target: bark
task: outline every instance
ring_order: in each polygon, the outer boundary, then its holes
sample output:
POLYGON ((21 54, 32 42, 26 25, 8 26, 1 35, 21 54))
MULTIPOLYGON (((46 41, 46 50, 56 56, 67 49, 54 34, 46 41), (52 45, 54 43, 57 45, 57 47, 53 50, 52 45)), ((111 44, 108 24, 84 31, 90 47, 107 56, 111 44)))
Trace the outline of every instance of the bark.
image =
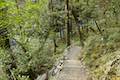
POLYGON ((87 5, 88 7, 89 5, 89 0, 86 1, 87 5))
POLYGON ((102 32, 96 20, 95 19, 95 23, 98 30, 101 35, 102 35, 102 32))
POLYGON ((77 25, 79 35, 81 46, 84 46, 82 33, 80 29, 81 26, 79 25, 79 21, 77 17, 77 16, 73 10, 72 9, 72 14, 74 18, 77 25))
POLYGON ((115 14, 116 22, 115 22, 117 26, 119 20, 117 12, 115 8, 113 8, 114 15, 113 13, 114 16, 115 14))
MULTIPOLYGON (((52 28, 53 26, 53 31, 55 35, 57 31, 57 28, 53 25, 55 20, 53 16, 51 16, 50 25, 52 28), (54 28, 55 28, 55 29, 54 30, 54 28)), ((54 9, 53 4, 53 0, 50 0, 49 4, 49 8, 52 14, 53 11, 54 13, 54 11, 53 7, 54 9)), ((53 41, 54 47, 54 52, 56 52, 57 45, 56 40, 54 35, 53 41)), ((56 20, 56 22, 57 22, 57 21, 56 20)))
POLYGON ((96 34, 96 32, 92 27, 88 28, 94 33, 96 34))
POLYGON ((53 39, 54 45, 54 52, 56 52, 56 48, 58 47, 56 43, 56 39, 55 38, 53 39))
POLYGON ((72 29, 72 20, 71 17, 69 22, 70 26, 70 30, 71 36, 73 32, 72 29))
POLYGON ((61 41, 64 37, 64 31, 63 27, 60 27, 60 35, 61 41))
POLYGON ((67 18, 66 24, 67 30, 67 46, 70 46, 71 42, 70 41, 70 24, 69 20, 70 20, 69 7, 69 0, 66 0, 66 6, 67 18))

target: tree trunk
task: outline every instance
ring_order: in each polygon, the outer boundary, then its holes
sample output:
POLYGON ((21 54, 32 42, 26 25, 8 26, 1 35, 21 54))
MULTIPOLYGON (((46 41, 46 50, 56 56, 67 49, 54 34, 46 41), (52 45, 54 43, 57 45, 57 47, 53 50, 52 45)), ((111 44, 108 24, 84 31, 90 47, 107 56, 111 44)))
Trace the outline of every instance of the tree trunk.
POLYGON ((64 31, 63 27, 60 27, 59 33, 60 31, 60 35, 61 41, 64 37, 64 31))
MULTIPOLYGON (((54 36, 53 40, 54 48, 54 52, 56 52, 57 45, 55 37, 56 35, 56 31, 55 33, 56 29, 55 26, 53 26, 55 20, 53 16, 52 14, 50 22, 50 26, 53 27, 53 31, 55 36, 54 36), (54 28, 55 28, 55 29, 54 30, 54 28)), ((49 4, 49 8, 51 13, 53 12, 53 0, 50 0, 49 4)))
POLYGON ((56 52, 57 44, 56 43, 56 39, 55 38, 53 39, 54 45, 54 52, 56 52))
POLYGON ((98 30, 101 35, 102 35, 102 32, 96 20, 95 19, 95 23, 98 30))
POLYGON ((78 31, 80 40, 81 46, 84 46, 83 41, 82 32, 81 34, 80 27, 78 25, 78 31))
POLYGON ((82 26, 79 25, 79 21, 77 17, 77 16, 73 10, 72 9, 72 14, 74 18, 77 25, 78 32, 79 34, 80 42, 81 46, 84 46, 82 33, 81 32, 80 27, 82 26))
POLYGON ((73 34, 72 27, 72 19, 71 17, 69 22, 70 28, 70 34, 72 35, 73 34))
POLYGON ((70 41, 70 24, 69 19, 70 21, 69 9, 69 0, 66 0, 66 9, 65 9, 67 13, 67 15, 66 25, 67 29, 67 46, 70 46, 71 42, 70 41))

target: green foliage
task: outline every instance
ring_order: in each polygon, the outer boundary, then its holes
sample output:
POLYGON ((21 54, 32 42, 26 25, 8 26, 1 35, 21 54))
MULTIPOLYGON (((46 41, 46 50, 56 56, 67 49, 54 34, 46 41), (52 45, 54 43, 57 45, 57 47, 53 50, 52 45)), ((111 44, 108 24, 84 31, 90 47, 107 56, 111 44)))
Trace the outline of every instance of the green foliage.
MULTIPOLYGON (((49 35, 49 31, 50 29, 48 25, 48 21, 46 18, 48 17, 47 8, 48 10, 47 3, 48 5, 48 0, 41 0, 40 2, 36 3, 32 3, 30 0, 26 1, 23 7, 19 7, 19 6, 16 2, 12 1, 4 1, 1 3, 0 4, 0 9, 2 9, 7 6, 7 10, 0 11, 0 15, 0 17, 4 18, 4 19, 5 20, 1 19, 1 25, 0 23, 1 29, 5 27, 4 26, 4 25, 8 25, 6 27, 10 35, 6 34, 9 39, 13 38, 17 41, 17 45, 12 47, 12 51, 8 51, 10 50, 5 48, 6 49, 1 48, 0 51, 1 51, 0 56, 1 65, 3 66, 4 71, 5 75, 9 75, 5 71, 11 62, 13 62, 13 60, 11 58, 11 54, 14 55, 17 68, 13 69, 11 69, 11 73, 13 77, 19 80, 29 80, 30 75, 33 75, 33 78, 35 78, 39 75, 47 71, 47 69, 50 69, 53 64, 54 60, 52 51, 48 48, 50 43, 49 44, 47 39, 49 35), (3 16, 1 16, 3 14, 5 15, 3 16), (6 13, 4 14, 4 11, 6 13), (32 73, 29 72, 31 71, 32 73), (4 17, 8 17, 6 18, 4 17)), ((5 39, 0 35, 0 41, 4 44, 5 39)), ((8 80, 5 78, 1 75, 4 78, 1 80, 8 80)), ((7 76, 7 77, 8 78, 10 76, 7 76)))
MULTIPOLYGON (((120 58, 118 56, 120 55, 119 53, 120 45, 119 47, 120 43, 120 37, 119 39, 120 33, 120 29, 118 28, 110 28, 106 31, 105 32, 107 33, 104 33, 104 36, 96 35, 91 36, 86 39, 86 44, 84 48, 84 53, 83 58, 84 56, 84 61, 86 64, 90 69, 90 70, 92 77, 93 77, 98 80, 101 78, 108 77, 108 74, 110 78, 113 75, 115 74, 109 75, 108 73, 110 73, 109 71, 110 69, 115 73, 117 73, 118 70, 119 71, 119 68, 118 67, 114 67, 116 70, 117 68, 117 71, 116 71, 111 68, 111 65, 114 61, 115 60, 120 58)), ((116 74, 118 75, 120 74, 116 74)))
MULTIPOLYGON (((79 1, 75 2, 74 8, 76 9, 77 7, 77 14, 79 14, 79 18, 83 20, 85 24, 84 25, 87 29, 88 27, 88 31, 87 33, 83 30, 85 41, 84 40, 85 45, 83 49, 83 60, 88 67, 90 71, 91 75, 93 79, 94 80, 99 80, 105 78, 111 77, 113 75, 120 75, 119 72, 119 67, 118 69, 119 64, 118 64, 114 65, 114 69, 112 66, 111 68, 111 65, 114 61, 115 60, 120 58, 118 57, 120 54, 119 55, 120 43, 120 30, 119 26, 120 26, 119 20, 120 18, 119 6, 120 2, 119 1, 109 0, 96 0, 98 1, 92 0, 88 0, 82 1, 84 0, 77 0, 79 1), (99 27, 101 31, 102 34, 99 33, 98 31, 99 31, 97 27, 99 27), (108 75, 113 72, 117 74, 108 75), (95 21, 97 21, 97 24, 95 24, 95 21), (88 3, 86 2, 89 1, 88 3)), ((119 63, 119 61, 117 62, 119 63)))
MULTIPOLYGON (((66 26, 65 28, 66 22, 65 23, 67 16, 66 18, 65 4, 64 0, 60 0, 58 1, 56 0, 51 3, 50 1, 46 0, 38 0, 35 2, 30 1, 32 0, 20 0, 22 1, 16 0, 17 1, 11 0, 1 0, 0 3, 0 58, 0 65, 3 70, 3 74, 0 77, 1 80, 6 80, 10 77, 7 72, 8 67, 13 64, 14 62, 17 67, 13 67, 10 71, 10 72, 14 79, 23 80, 29 80, 35 78, 39 75, 45 73, 49 68, 50 70, 55 61, 61 54, 63 50, 65 47, 65 34, 61 34, 64 36, 60 39, 60 31, 63 31, 63 33, 66 33, 66 26), (10 47, 7 45, 11 39, 15 40, 16 44, 16 45, 10 47), (52 40, 55 40, 57 44, 57 49, 56 53, 52 52, 54 51, 54 41, 52 40), (2 35, 1 34, 2 29, 6 29, 7 33, 6 34, 2 35)), ((70 0, 69 6, 70 12, 70 22, 70 26, 73 26, 70 34, 74 36, 73 39, 72 37, 73 42, 78 42, 78 35, 79 37, 77 30, 78 25, 80 25, 81 33, 85 44, 83 52, 84 52, 83 58, 85 63, 90 69, 92 76, 93 76, 97 79, 102 78, 104 74, 107 79, 107 75, 111 77, 111 75, 107 73, 115 73, 119 74, 119 72, 118 65, 112 66, 112 69, 110 65, 111 64, 117 59, 119 54, 120 42, 120 27, 119 29, 120 23, 119 21, 120 17, 120 1, 116 0, 70 0), (73 10, 76 15, 78 20, 77 24, 75 20, 72 12, 73 10), (83 21, 80 23, 78 22, 83 21)))

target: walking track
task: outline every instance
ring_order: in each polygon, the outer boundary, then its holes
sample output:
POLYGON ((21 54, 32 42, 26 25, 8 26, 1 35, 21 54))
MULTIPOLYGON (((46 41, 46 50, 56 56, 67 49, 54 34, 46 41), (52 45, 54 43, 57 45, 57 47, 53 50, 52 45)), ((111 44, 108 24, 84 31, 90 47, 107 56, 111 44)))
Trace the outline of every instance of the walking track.
POLYGON ((80 60, 78 60, 79 57, 81 53, 81 48, 77 46, 74 46, 70 48, 68 52, 68 55, 66 56, 68 59, 64 61, 63 68, 62 69, 57 76, 58 76, 56 80, 88 80, 88 75, 85 67, 80 60))

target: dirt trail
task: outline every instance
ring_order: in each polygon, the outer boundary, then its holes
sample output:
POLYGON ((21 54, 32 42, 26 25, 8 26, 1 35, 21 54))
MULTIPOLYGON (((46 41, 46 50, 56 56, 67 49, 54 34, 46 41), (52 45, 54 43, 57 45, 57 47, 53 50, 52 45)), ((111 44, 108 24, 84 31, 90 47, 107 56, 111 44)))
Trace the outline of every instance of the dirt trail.
POLYGON ((81 53, 80 54, 81 48, 77 46, 73 46, 69 49, 68 54, 66 57, 68 58, 68 59, 64 61, 63 70, 62 68, 61 72, 58 72, 60 73, 56 76, 58 76, 57 79, 58 80, 87 80, 88 76, 87 72, 85 68, 85 67, 80 60, 78 60, 79 57, 81 53))

